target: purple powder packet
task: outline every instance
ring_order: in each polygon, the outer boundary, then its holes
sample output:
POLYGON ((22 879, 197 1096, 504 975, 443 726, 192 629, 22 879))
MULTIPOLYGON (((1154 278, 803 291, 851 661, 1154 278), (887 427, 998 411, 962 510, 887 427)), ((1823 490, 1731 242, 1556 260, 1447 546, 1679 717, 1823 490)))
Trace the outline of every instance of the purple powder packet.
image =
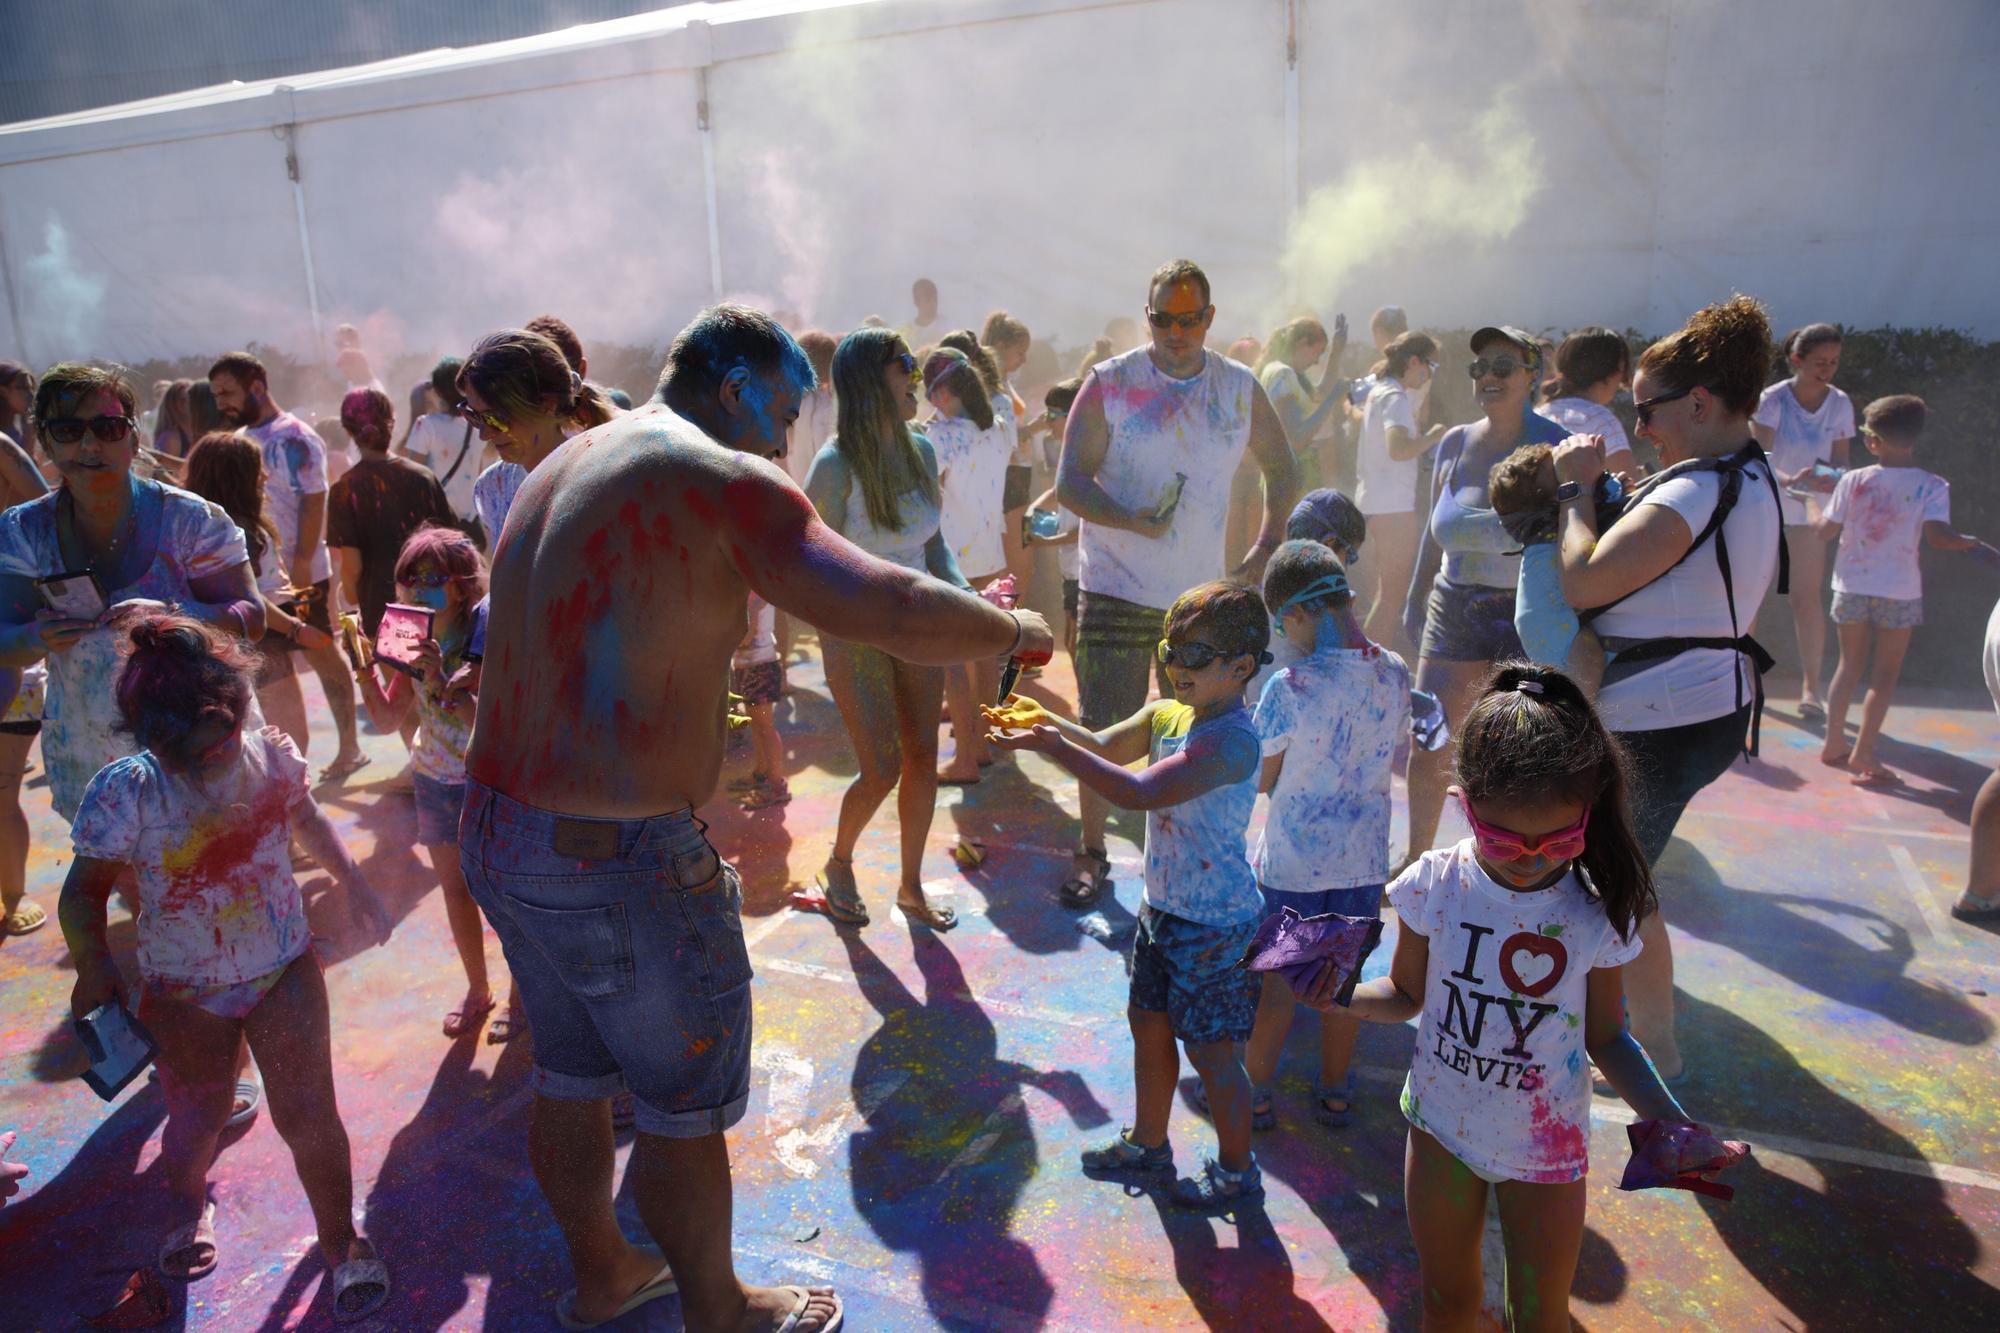
POLYGON ((1649 1188, 1679 1188, 1728 1201, 1733 1198, 1734 1188, 1705 1178, 1738 1162, 1750 1152, 1748 1143, 1716 1139, 1708 1129, 1692 1123, 1648 1120, 1626 1126, 1633 1151, 1618 1188, 1625 1191, 1649 1188), (1720 1145, 1719 1152, 1711 1144, 1720 1145))
POLYGON ((1342 979, 1335 999, 1342 1006, 1348 1005, 1366 959, 1379 942, 1384 927, 1380 918, 1358 918, 1334 914, 1304 918, 1288 906, 1261 923, 1238 965, 1257 971, 1275 971, 1284 976, 1296 995, 1304 995, 1327 968, 1334 968, 1342 979))

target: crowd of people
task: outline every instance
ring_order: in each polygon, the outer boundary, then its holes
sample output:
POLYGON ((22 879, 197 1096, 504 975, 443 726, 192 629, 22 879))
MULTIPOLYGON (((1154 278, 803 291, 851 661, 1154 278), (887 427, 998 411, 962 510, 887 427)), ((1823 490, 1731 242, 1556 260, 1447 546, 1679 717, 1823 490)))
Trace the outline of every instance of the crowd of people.
MULTIPOLYGON (((831 1288, 744 1284, 731 1255, 729 1130, 748 1104, 752 1003, 739 880, 694 813, 717 795, 735 722, 753 738, 729 794, 752 810, 791 799, 774 709, 806 626, 857 760, 818 881, 797 900, 850 930, 873 920, 854 851, 893 790, 902 857, 893 903, 913 928, 951 931, 958 915, 924 893, 922 864, 940 784, 969 785, 1012 752, 1037 751, 1077 780, 1075 856, 1054 897, 1085 911, 1109 888, 1108 811, 1146 811, 1142 902, 1130 962, 1130 1124, 1081 1156, 1086 1173, 1162 1188, 1183 1207, 1230 1211, 1263 1196, 1253 1136, 1276 1126, 1275 1069, 1300 1007, 1321 1014, 1312 1119, 1336 1130, 1356 1111, 1351 1062, 1359 1022, 1421 1023, 1401 1107, 1409 1125, 1406 1195, 1428 1327, 1468 1327, 1481 1301, 1479 1241, 1489 1185, 1499 1192, 1515 1326, 1562 1327, 1582 1239, 1592 1077, 1649 1119, 1687 1127, 1660 858, 1691 800, 1757 744, 1768 655, 1751 635, 1767 590, 1789 591, 1825 759, 1867 785, 1895 781, 1875 750, 1922 597, 1917 548, 1975 546, 1949 524, 1948 483, 1919 466, 1925 405, 1903 394, 1855 411, 1838 387, 1839 331, 1814 324, 1785 343, 1792 378, 1773 384, 1766 315, 1744 296, 1711 305, 1636 357, 1620 334, 1581 328, 1554 345, 1508 324, 1469 339, 1476 418, 1433 420, 1440 343, 1391 306, 1373 314, 1369 373, 1342 378, 1347 326, 1306 316, 1217 352, 1209 278, 1185 259, 1152 274, 1139 325, 1116 320, 1067 379, 1045 365, 1037 409, 1015 387, 1037 343, 1011 314, 953 328, 922 280, 909 325, 799 332, 742 305, 705 310, 674 339, 653 399, 635 410, 593 382, 578 335, 549 315, 485 337, 410 390, 405 418, 344 329, 337 442, 278 404, 266 366, 244 351, 219 356, 205 380, 158 385, 148 440, 134 385, 113 365, 0 366, 0 906, 9 935, 47 922, 26 891, 21 783, 35 739, 76 854, 57 911, 75 968, 74 1014, 128 1005, 158 1043, 171 1193, 157 1269, 185 1281, 214 1270, 221 1242, 208 1184, 221 1132, 265 1106, 293 1154, 344 1322, 391 1300, 390 1260, 356 1232, 325 985, 295 872, 323 867, 367 942, 387 940, 391 919, 312 794, 366 766, 359 719, 406 740, 418 840, 438 881, 467 987, 440 1025, 445 1039, 534 1040, 532 1165, 575 1268, 557 1319, 587 1328, 678 1290, 689 1329, 836 1330, 844 1312, 831 1288), (1385 898, 1400 924, 1387 977, 1291 980, 1237 966, 1270 918, 1379 920, 1385 898), (1167 1126, 1182 1054, 1194 1068, 1216 1147, 1179 1176, 1167 1126), (613 1214, 613 1115, 636 1126, 632 1188, 652 1246, 627 1239, 613 1214), (1060 645, 1074 661, 1075 700, 1000 691, 1002 675, 1034 677, 1060 645), (314 782, 300 657, 327 697, 335 748, 314 782), (1831 540, 1839 667, 1822 697, 1820 588, 1831 540), (138 915, 137 978, 111 955, 106 922, 119 893, 138 915), (1027 608, 1044 544, 1062 577, 1060 629, 1027 608), (1409 845, 1390 846, 1392 774, 1408 765, 1409 845), (507 960, 505 1000, 485 961, 490 926, 507 960), (1471 833, 1434 847, 1447 803, 1471 833), (1878 464, 1847 469, 1857 430, 1878 464), (1866 679, 1858 736, 1843 724, 1866 679), (1613 406, 1629 392, 1637 443, 1613 406)), ((1964 916, 2000 915, 2000 797, 1982 793, 1964 916)), ((1696 1127, 1688 1161, 1727 1157, 1696 1127)))

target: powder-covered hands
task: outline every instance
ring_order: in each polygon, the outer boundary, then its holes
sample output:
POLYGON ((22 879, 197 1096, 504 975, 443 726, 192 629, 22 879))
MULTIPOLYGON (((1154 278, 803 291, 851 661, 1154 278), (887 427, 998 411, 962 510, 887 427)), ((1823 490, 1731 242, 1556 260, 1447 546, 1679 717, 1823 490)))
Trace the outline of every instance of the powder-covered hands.
POLYGON ((1011 693, 1004 703, 996 707, 982 706, 980 711, 985 721, 996 730, 1026 730, 1051 723, 1051 715, 1035 700, 1011 693))
POLYGON ((1031 751, 1043 753, 1053 753, 1067 743, 1061 731, 1051 725, 1038 725, 1031 728, 1018 730, 997 730, 988 732, 986 738, 990 744, 1002 749, 1013 751, 1031 751))

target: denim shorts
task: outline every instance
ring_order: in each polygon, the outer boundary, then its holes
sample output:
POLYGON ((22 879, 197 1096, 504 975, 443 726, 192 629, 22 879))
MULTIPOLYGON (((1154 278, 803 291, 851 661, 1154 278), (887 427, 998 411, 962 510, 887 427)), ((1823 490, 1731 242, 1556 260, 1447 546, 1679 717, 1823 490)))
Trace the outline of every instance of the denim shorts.
POLYGON ((1276 916, 1286 907, 1291 907, 1301 918, 1334 914, 1372 920, 1380 916, 1385 887, 1379 884, 1330 890, 1297 892, 1274 889, 1260 885, 1265 901, 1264 920, 1276 916))
POLYGON ((1439 661, 1464 662, 1495 662, 1526 657, 1514 623, 1517 589, 1451 584, 1441 577, 1435 581, 1430 594, 1420 647, 1420 656, 1439 661))
POLYGON ((1171 697, 1163 667, 1157 661, 1157 645, 1164 635, 1165 611, 1085 590, 1080 593, 1074 661, 1078 692, 1079 722, 1090 730, 1101 730, 1134 716, 1146 703, 1150 675, 1157 674, 1163 696, 1171 697))
POLYGON ((1143 905, 1132 950, 1129 1002, 1133 1008, 1167 1014, 1174 1036, 1188 1046, 1248 1040, 1261 991, 1261 975, 1237 966, 1256 931, 1258 918, 1227 926, 1206 925, 1143 905))
POLYGON ((686 809, 645 819, 604 820, 570 817, 524 805, 469 779, 460 829, 461 860, 469 889, 499 936, 534 1034, 534 1088, 540 1095, 561 1100, 596 1100, 628 1089, 635 1097, 637 1129, 658 1136, 693 1138, 721 1132, 741 1120, 747 1104, 752 1033, 751 969, 741 928, 741 881, 707 841, 704 826, 686 809))
POLYGON ((1748 703, 1740 710, 1712 720, 1657 730, 1616 733, 1629 758, 1632 780, 1628 789, 1628 807, 1633 831, 1649 866, 1655 866, 1671 841, 1675 827, 1696 794, 1716 780, 1742 755, 1754 705, 1748 703))
POLYGON ((1865 624, 1882 629, 1913 629, 1924 624, 1923 598, 1899 599, 1847 593, 1836 590, 1833 595, 1830 615, 1835 624, 1865 624))
POLYGON ((464 802, 465 786, 463 782, 449 783, 418 774, 412 774, 415 799, 418 843, 427 846, 454 844, 458 841, 461 814, 464 802))

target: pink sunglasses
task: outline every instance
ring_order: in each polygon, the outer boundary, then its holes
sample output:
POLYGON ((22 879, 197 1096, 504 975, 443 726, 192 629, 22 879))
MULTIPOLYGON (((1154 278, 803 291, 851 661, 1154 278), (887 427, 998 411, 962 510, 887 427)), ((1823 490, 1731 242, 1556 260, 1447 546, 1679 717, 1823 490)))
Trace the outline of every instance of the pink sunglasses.
POLYGON ((1573 859, 1585 851, 1590 813, 1588 806, 1574 825, 1545 834, 1532 845, 1517 832, 1484 823, 1474 814, 1468 798, 1461 796, 1461 805, 1474 833, 1479 852, 1492 862, 1507 862, 1535 857, 1554 859, 1573 859))

